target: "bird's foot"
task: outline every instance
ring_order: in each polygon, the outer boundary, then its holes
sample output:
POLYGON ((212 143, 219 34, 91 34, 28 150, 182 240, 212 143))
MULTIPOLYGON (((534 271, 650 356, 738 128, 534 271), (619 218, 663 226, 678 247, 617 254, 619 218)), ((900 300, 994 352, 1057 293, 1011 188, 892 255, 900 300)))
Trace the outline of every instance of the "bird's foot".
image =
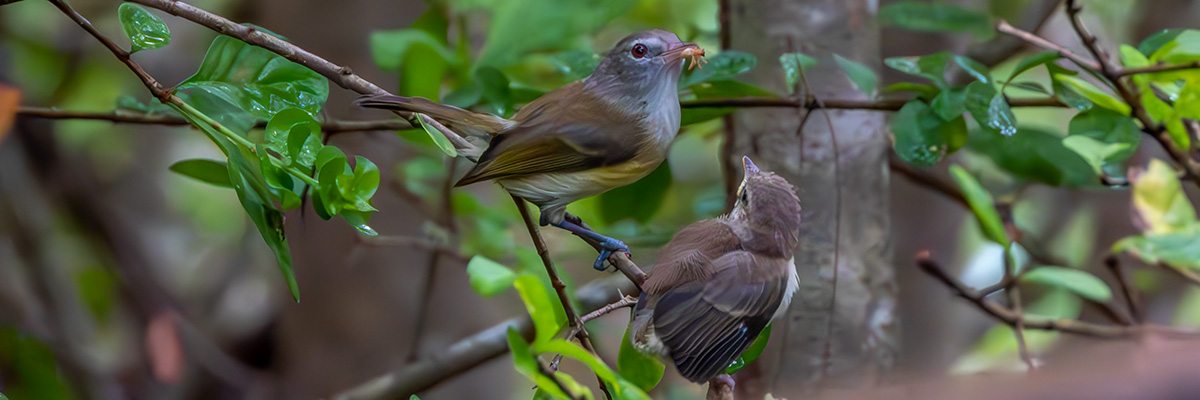
POLYGON ((604 262, 615 252, 620 251, 628 254, 630 251, 628 246, 622 241, 610 237, 606 237, 599 242, 600 247, 599 254, 593 265, 596 270, 603 271, 606 269, 604 262))

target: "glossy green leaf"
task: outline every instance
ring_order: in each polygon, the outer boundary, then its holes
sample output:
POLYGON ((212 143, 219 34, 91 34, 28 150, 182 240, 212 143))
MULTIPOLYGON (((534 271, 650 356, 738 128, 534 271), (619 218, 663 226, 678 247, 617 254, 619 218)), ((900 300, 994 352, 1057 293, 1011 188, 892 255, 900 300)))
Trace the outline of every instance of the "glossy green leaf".
MULTIPOLYGON (((1104 151, 1105 155, 1100 159, 1102 171, 1111 176, 1124 176, 1124 163, 1132 156, 1139 145, 1142 137, 1142 132, 1136 123, 1129 117, 1104 108, 1096 108, 1091 110, 1076 114, 1071 120, 1068 128, 1069 136, 1080 136, 1090 138, 1105 145, 1105 149, 1113 151, 1104 151)), ((1088 146, 1085 142, 1075 140, 1076 145, 1088 146)))
POLYGON ((273 115, 268 122, 264 131, 265 146, 281 158, 285 166, 295 164, 308 168, 312 168, 317 152, 323 147, 320 137, 321 128, 320 124, 313 115, 299 108, 287 108, 273 115))
POLYGON ((992 78, 989 69, 980 63, 968 57, 959 55, 954 55, 953 58, 955 64, 975 80, 982 83, 992 83, 992 78))
POLYGON ((986 238, 1007 247, 1011 242, 999 214, 994 205, 993 197, 969 172, 957 165, 951 165, 950 173, 962 192, 979 224, 986 238))
POLYGON ((1164 29, 1148 36, 1140 42, 1137 48, 1140 52, 1147 56, 1153 54, 1165 45, 1175 40, 1179 35, 1185 31, 1184 29, 1173 28, 1175 29, 1164 29))
POLYGON ((1123 115, 1129 115, 1130 111, 1129 105, 1107 93, 1103 92, 1098 88, 1090 83, 1077 77, 1067 75, 1057 74, 1053 76, 1055 81, 1062 84, 1083 96, 1096 105, 1115 111, 1123 115))
POLYGON ((566 358, 572 359, 581 362, 598 377, 611 387, 614 399, 631 400, 650 400, 649 396, 635 385, 623 379, 618 375, 598 357, 577 344, 563 339, 553 339, 548 341, 540 342, 535 341, 530 350, 538 353, 556 353, 561 354, 566 358))
POLYGON ((1021 81, 1017 82, 1013 82, 1009 83, 1006 87, 1013 87, 1045 95, 1052 95, 1052 91, 1048 89, 1041 84, 1036 82, 1028 81, 1021 81))
POLYGON ((756 361, 760 357, 768 342, 772 331, 772 325, 768 324, 765 329, 761 331, 741 355, 726 369, 724 373, 732 375, 740 370, 756 361))
POLYGON ((878 77, 875 71, 871 68, 863 64, 853 60, 845 58, 838 54, 834 54, 835 61, 855 86, 858 90, 870 96, 874 96, 876 88, 878 84, 878 77))
POLYGON ((425 133, 429 136, 434 144, 446 155, 453 158, 458 156, 457 150, 447 137, 446 137, 435 127, 427 123, 424 117, 418 116, 417 119, 425 133))
POLYGON ((818 59, 803 53, 793 52, 781 54, 779 60, 783 70, 789 94, 793 93, 800 82, 803 73, 814 66, 818 63, 818 59))
POLYGON ((1122 65, 1126 68, 1135 68, 1144 67, 1150 65, 1151 63, 1145 55, 1132 46, 1122 44, 1119 49, 1119 56, 1122 65))
POLYGON ((130 52, 135 53, 142 50, 160 48, 170 44, 171 34, 167 26, 160 18, 139 5, 128 3, 123 3, 118 7, 119 20, 124 32, 130 40, 131 44, 130 52))
POLYGON ((1038 66, 1052 63, 1061 57, 1058 52, 1050 51, 1044 51, 1026 56, 1021 59, 1005 81, 1006 85, 1022 74, 1038 66))
POLYGON ((937 87, 945 89, 950 86, 945 79, 945 69, 952 56, 949 52, 939 52, 923 56, 893 57, 884 60, 885 65, 898 71, 917 76, 923 77, 934 82, 937 87))
POLYGON ((217 186, 231 188, 232 185, 229 179, 229 174, 226 163, 214 160, 200 159, 181 160, 171 165, 168 170, 190 178, 217 186))
POLYGON ((686 70, 680 78, 679 87, 684 88, 700 83, 721 80, 730 80, 754 68, 757 63, 757 59, 754 55, 744 52, 732 50, 727 50, 707 58, 707 63, 701 68, 686 70))
POLYGON ((648 392, 658 385, 665 373, 665 365, 655 356, 642 353, 633 348, 630 335, 631 331, 627 328, 621 340, 618 356, 618 370, 621 376, 627 379, 639 388, 648 392))
POLYGON ((1020 281, 1027 283, 1033 283, 1062 288, 1090 300, 1103 303, 1112 299, 1112 293, 1110 287, 1102 280, 1089 272, 1078 269, 1054 266, 1040 266, 1021 275, 1020 281))
POLYGON ((1127 252, 1139 258, 1147 264, 1165 263, 1177 267, 1193 269, 1200 269, 1200 227, 1193 226, 1188 229, 1176 232, 1127 237, 1114 244, 1112 252, 1127 252))
POLYGON ((520 373, 528 378, 535 383, 540 391, 544 391, 548 394, 558 399, 567 398, 573 398, 573 396, 568 396, 548 377, 542 374, 535 355, 516 329, 511 326, 507 331, 507 341, 513 360, 514 368, 520 373))
POLYGON ((1062 145, 1078 154, 1092 167, 1093 171, 1097 176, 1113 169, 1114 164, 1110 164, 1109 160, 1119 157, 1119 154, 1126 153, 1132 148, 1130 145, 1122 143, 1104 143, 1095 139, 1085 136, 1069 136, 1062 139, 1062 145))
POLYGON ((760 87, 751 84, 733 80, 716 80, 701 83, 694 85, 689 88, 692 93, 699 99, 739 97, 778 97, 773 93, 760 87))
POLYGON ((965 111, 965 104, 966 88, 953 88, 944 90, 937 94, 933 99, 930 105, 940 118, 948 121, 962 116, 965 111))
MULTIPOLYGON (((1083 96, 1060 81, 1055 79, 1051 79, 1052 87, 1055 98, 1073 108, 1082 111, 1090 110, 1093 106, 1093 103, 1083 96)), ((1077 72, 1062 67, 1052 63, 1046 65, 1051 76, 1064 75, 1075 76, 1077 72)))
POLYGON ((487 66, 482 66, 475 70, 475 78, 481 84, 482 90, 482 97, 486 105, 490 107, 490 111, 495 115, 506 116, 512 108, 513 104, 510 83, 507 77, 499 70, 495 68, 487 66))
POLYGON ((901 159, 914 165, 925 166, 936 164, 949 152, 953 144, 965 142, 966 132, 965 122, 961 117, 945 122, 927 105, 919 100, 914 100, 907 103, 892 117, 890 125, 894 138, 894 150, 901 159))
POLYGON ((659 209, 672 185, 672 177, 669 163, 663 162, 651 173, 630 185, 611 190, 599 196, 599 206, 601 216, 604 222, 611 224, 628 218, 640 223, 646 223, 659 209))
POLYGON ((897 82, 887 86, 883 89, 883 93, 910 92, 916 93, 918 97, 925 99, 931 99, 940 93, 940 89, 938 87, 931 85, 922 83, 908 82, 897 82))
POLYGON ((1016 118, 1003 95, 995 90, 990 84, 979 82, 974 82, 966 87, 966 94, 964 98, 964 106, 980 126, 990 131, 1006 136, 1012 136, 1017 132, 1016 118))
POLYGON ((292 260, 283 225, 283 213, 275 207, 270 193, 261 174, 262 168, 258 165, 258 159, 230 141, 219 129, 206 121, 213 119, 192 107, 172 106, 191 124, 197 127, 222 149, 228 158, 228 169, 229 180, 238 196, 240 202, 262 237, 274 254, 280 271, 294 300, 299 303, 299 289, 292 266, 292 260))
POLYGON ((1197 223, 1195 210, 1185 194, 1176 172, 1170 165, 1158 159, 1152 159, 1146 170, 1130 177, 1132 182, 1133 194, 1132 204, 1136 219, 1143 231, 1153 234, 1169 233, 1188 229, 1197 223))
POLYGON ((507 289, 513 282, 517 276, 512 270, 486 257, 480 255, 476 255, 469 260, 467 267, 467 273, 471 287, 478 293, 486 297, 490 297, 507 289))
POLYGON ((206 114, 224 124, 226 115, 232 112, 231 107, 249 114, 253 118, 264 120, 287 108, 299 108, 314 115, 318 114, 328 95, 328 82, 323 76, 299 64, 289 61, 270 51, 227 36, 218 36, 211 44, 197 72, 177 86, 177 93, 187 102, 206 114))
POLYGON ((985 13, 965 8, 955 4, 938 2, 934 3, 911 1, 906 0, 889 4, 879 9, 879 18, 882 23, 910 30, 933 32, 969 32, 977 38, 986 40, 994 34, 990 17, 985 13))
POLYGON ((1054 186, 1066 186, 1073 187, 1093 185, 1099 182, 1096 174, 1084 158, 1062 144, 1062 138, 1055 134, 1035 128, 1023 127, 1010 137, 990 134, 973 134, 969 136, 968 146, 973 152, 985 155, 991 159, 994 164, 1015 177, 1025 180, 1039 182, 1054 186))
POLYGON ((1184 63, 1194 61, 1200 58, 1200 31, 1188 29, 1180 32, 1172 39, 1164 44, 1149 56, 1150 61, 1154 62, 1177 63, 1184 63))
POLYGON ((419 48, 427 49, 442 60, 449 63, 458 63, 457 57, 442 41, 429 32, 418 29, 399 29, 401 30, 378 31, 372 32, 369 39, 371 55, 375 63, 379 68, 387 70, 398 71, 404 63, 408 54, 419 48))
POLYGON ((550 288, 537 276, 530 273, 522 273, 515 280, 513 284, 525 305, 527 311, 534 323, 536 334, 535 343, 541 343, 552 339, 566 320, 561 304, 554 300, 549 292, 550 288))
POLYGON ((360 156, 356 156, 355 161, 354 174, 353 195, 362 200, 370 200, 377 190, 381 179, 380 171, 376 165, 367 158, 360 156))

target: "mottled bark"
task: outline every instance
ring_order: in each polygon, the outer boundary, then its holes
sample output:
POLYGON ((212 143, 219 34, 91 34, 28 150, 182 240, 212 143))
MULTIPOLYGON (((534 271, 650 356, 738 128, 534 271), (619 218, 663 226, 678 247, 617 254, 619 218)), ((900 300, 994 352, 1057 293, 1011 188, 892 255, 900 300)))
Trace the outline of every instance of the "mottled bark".
MULTIPOLYGON (((795 255, 801 286, 784 321, 776 322, 769 356, 739 383, 740 398, 759 398, 762 390, 789 397, 819 386, 858 386, 873 383, 892 365, 896 352, 895 291, 891 252, 887 162, 888 143, 884 113, 857 111, 815 111, 802 129, 803 111, 788 109, 740 110, 734 117, 732 144, 726 147, 725 162, 734 162, 745 153, 762 165, 788 178, 798 189, 803 207, 802 241, 795 255), (838 268, 834 301, 835 261, 838 268)), ((788 89, 778 58, 781 53, 801 52, 820 58, 820 64, 806 74, 816 97, 849 98, 866 96, 857 91, 833 61, 833 52, 876 68, 880 65, 878 28, 875 23, 876 0, 730 0, 728 19, 731 47, 755 54, 761 62, 746 78, 750 82, 784 94, 788 89)))

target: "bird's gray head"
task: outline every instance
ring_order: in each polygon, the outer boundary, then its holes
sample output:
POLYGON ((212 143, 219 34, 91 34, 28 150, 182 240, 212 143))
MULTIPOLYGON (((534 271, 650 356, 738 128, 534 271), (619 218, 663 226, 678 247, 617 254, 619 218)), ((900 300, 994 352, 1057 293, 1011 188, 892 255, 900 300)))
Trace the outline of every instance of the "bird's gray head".
POLYGON ((673 33, 662 30, 648 30, 631 34, 620 41, 608 52, 592 74, 584 80, 588 90, 594 90, 606 97, 614 97, 624 101, 659 100, 648 98, 656 95, 668 96, 677 101, 677 84, 684 61, 690 59, 694 62, 699 62, 699 58, 704 56, 704 50, 692 43, 684 43, 673 33))
POLYGON ((748 244, 758 249, 748 249, 782 256, 791 253, 797 243, 801 219, 801 206, 794 187, 785 179, 769 171, 761 170, 749 157, 743 156, 744 178, 736 193, 738 197, 733 210, 729 215, 732 220, 746 223, 754 237, 748 244))

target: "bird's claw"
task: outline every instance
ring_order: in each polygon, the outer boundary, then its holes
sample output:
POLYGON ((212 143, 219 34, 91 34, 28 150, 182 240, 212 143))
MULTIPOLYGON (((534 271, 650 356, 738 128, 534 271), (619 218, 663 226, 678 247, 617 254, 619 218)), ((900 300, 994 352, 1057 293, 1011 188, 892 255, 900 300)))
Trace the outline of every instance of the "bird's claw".
POLYGON ((599 243, 601 248, 598 256, 593 265, 594 269, 600 271, 604 271, 606 268, 604 263, 614 252, 619 251, 627 253, 630 251, 628 246, 620 240, 610 238, 599 243))

